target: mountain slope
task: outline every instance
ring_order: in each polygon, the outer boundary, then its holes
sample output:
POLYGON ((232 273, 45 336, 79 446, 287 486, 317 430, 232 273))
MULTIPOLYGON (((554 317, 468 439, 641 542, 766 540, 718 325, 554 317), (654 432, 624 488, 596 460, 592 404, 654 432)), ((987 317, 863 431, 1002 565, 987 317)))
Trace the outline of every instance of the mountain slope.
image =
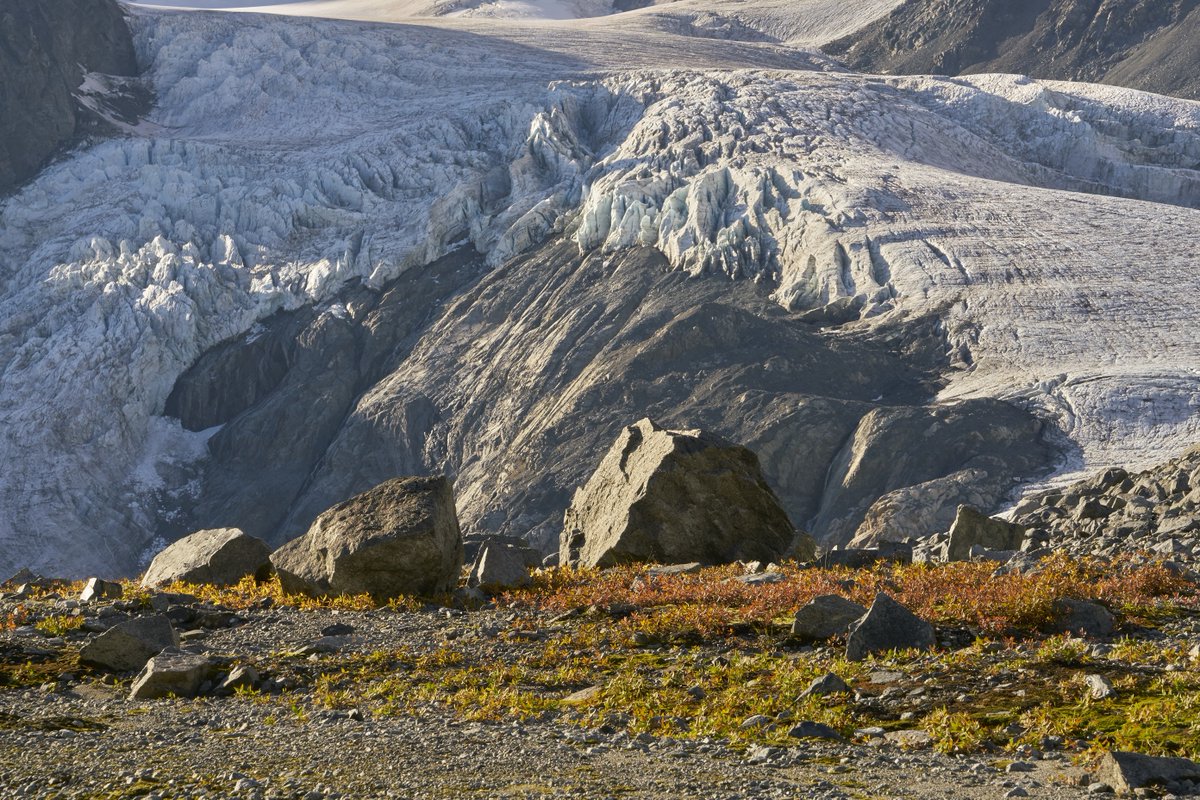
POLYGON ((1188 98, 1200 98, 1200 3, 1195 0, 909 0, 858 31, 825 46, 825 51, 842 58, 847 65, 862 72, 960 75, 995 72, 1024 74, 1039 78, 1107 83, 1188 98))
POLYGON ((56 163, 0 206, 0 458, 0 572, 23 563, 61 573, 131 571, 152 539, 208 522, 240 524, 278 539, 298 531, 321 506, 394 472, 452 473, 465 528, 553 542, 569 494, 623 423, 648 413, 671 425, 707 427, 756 447, 795 520, 834 542, 936 528, 960 500, 992 505, 1046 473, 1153 459, 1200 434, 1200 346, 1191 334, 1200 236, 1200 112, 1194 104, 1122 89, 1006 78, 881 78, 842 72, 821 55, 769 40, 727 40, 649 26, 650 9, 597 20, 544 23, 457 21, 385 25, 246 14, 140 12, 134 20, 137 45, 159 100, 147 124, 56 163))
POLYGON ((87 72, 121 76, 135 75, 137 68, 131 34, 116 0, 57 0, 52 4, 39 0, 6 0, 0 13, 0 195, 33 175, 60 145, 74 138, 88 112, 79 97, 87 72))

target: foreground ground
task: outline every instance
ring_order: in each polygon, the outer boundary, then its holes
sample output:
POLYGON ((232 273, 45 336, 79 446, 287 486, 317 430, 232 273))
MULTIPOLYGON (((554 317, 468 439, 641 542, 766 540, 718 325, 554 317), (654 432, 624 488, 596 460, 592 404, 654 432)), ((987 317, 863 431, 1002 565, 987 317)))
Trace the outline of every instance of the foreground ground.
POLYGON ((1200 677, 1192 648, 1200 641, 1192 575, 1177 564, 1073 561, 1057 557, 1035 574, 993 577, 988 565, 784 571, 777 581, 747 584, 736 566, 680 575, 656 575, 643 569, 543 572, 531 586, 482 603, 468 598, 396 602, 378 608, 367 597, 317 602, 284 597, 274 582, 225 590, 175 586, 176 593, 152 595, 126 585, 124 599, 74 607, 79 585, 63 585, 0 601, 0 794, 6 797, 743 797, 913 798, 928 797, 1084 796, 1089 768, 1104 750, 1117 748, 1157 754, 1200 755, 1200 677), (225 672, 239 663, 254 666, 261 677, 255 686, 188 699, 128 700, 131 675, 113 674, 79 664, 78 648, 118 619, 153 612, 151 601, 182 631, 184 648, 210 654, 225 672), (828 591, 863 601, 883 589, 938 625, 940 647, 932 653, 888 653, 863 662, 846 661, 840 640, 805 644, 789 635, 788 617, 811 597, 828 591), (1055 602, 1066 596, 1099 600, 1117 614, 1119 628, 1102 642, 1056 633, 1055 602), (827 672, 846 680, 850 690, 821 695, 806 689, 827 672), (1111 688, 1106 698, 1091 695, 1096 675, 1111 688), (798 738, 802 721, 819 737, 798 738))

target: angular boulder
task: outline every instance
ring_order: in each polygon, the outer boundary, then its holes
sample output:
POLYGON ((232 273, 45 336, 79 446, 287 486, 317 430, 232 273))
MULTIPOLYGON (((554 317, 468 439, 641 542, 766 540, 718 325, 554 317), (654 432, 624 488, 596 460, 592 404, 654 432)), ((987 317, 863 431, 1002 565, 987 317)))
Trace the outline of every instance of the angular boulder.
POLYGON ((158 553, 151 563, 142 581, 143 588, 154 588, 178 581, 219 586, 234 585, 247 575, 263 579, 269 576, 271 550, 263 540, 247 535, 237 528, 221 528, 197 531, 173 543, 158 553))
POLYGON ((463 542, 455 510, 455 501, 450 482, 443 476, 392 479, 321 513, 306 534, 277 549, 270 559, 286 592, 319 595, 369 594, 383 599, 406 595, 426 595, 453 590, 463 563, 463 542))
POLYGON ((131 687, 130 698, 134 700, 156 699, 170 696, 183 697, 193 697, 198 694, 202 685, 216 673, 215 664, 206 656, 176 651, 165 651, 150 659, 135 679, 131 687))
POLYGON ((1074 634, 1094 638, 1105 638, 1112 634, 1116 626, 1116 619, 1108 609, 1098 603, 1076 599, 1063 599, 1054 604, 1057 617, 1052 628, 1052 632, 1074 634))
POLYGON ((816 546, 806 534, 797 535, 777 497, 763 477, 757 456, 749 450, 702 431, 673 431, 662 428, 647 418, 625 428, 586 484, 577 490, 565 517, 560 543, 560 564, 606 567, 638 562, 722 564, 738 561, 776 561, 789 553, 803 560, 812 559, 816 546))
POLYGON ((179 638, 170 621, 164 616, 156 615, 131 619, 114 626, 84 646, 79 654, 81 662, 117 672, 125 672, 140 669, 154 656, 166 648, 179 646, 179 638))
POLYGON ((972 548, 978 546, 994 551, 1016 551, 1021 549, 1026 530, 1023 526, 992 518, 969 506, 960 506, 950 531, 947 561, 969 561, 972 548))
POLYGON ((123 587, 118 583, 95 578, 90 578, 79 596, 79 603, 89 603, 109 599, 120 599, 123 594, 123 587))
POLYGON ((852 661, 860 661, 873 654, 894 650, 919 649, 930 649, 937 645, 936 635, 932 625, 918 617, 904 606, 884 593, 880 593, 876 597, 871 607, 858 623, 852 627, 847 641, 846 658, 852 661))
POLYGON ((1161 787, 1184 780, 1194 782, 1200 781, 1200 764, 1185 758, 1169 757, 1158 757, 1123 751, 1113 751, 1105 754, 1099 765, 1096 776, 1098 780, 1110 786, 1119 794, 1133 794, 1137 789, 1149 787, 1161 787))
POLYGON ((867 609, 859 604, 836 595, 822 595, 815 598, 796 612, 792 627, 792 635, 808 640, 823 640, 846 632, 850 627, 867 613, 867 609))
POLYGON ((536 552, 528 548, 517 547, 504 543, 490 543, 485 545, 478 555, 472 568, 468 581, 468 586, 497 588, 516 587, 528 585, 531 581, 529 570, 530 566, 539 562, 536 552))

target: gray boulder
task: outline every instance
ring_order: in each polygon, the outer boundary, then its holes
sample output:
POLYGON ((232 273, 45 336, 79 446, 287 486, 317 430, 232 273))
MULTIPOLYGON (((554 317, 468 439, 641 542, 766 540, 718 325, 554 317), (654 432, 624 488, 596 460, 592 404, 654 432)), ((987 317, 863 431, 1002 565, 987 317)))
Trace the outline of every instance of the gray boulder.
POLYGON ((125 672, 142 668, 148 660, 166 648, 179 646, 179 639, 170 621, 164 616, 138 617, 121 623, 103 633, 83 647, 80 653, 81 662, 117 672, 125 672))
POLYGON ((867 609, 859 604, 836 595, 822 595, 815 598, 796 612, 792 627, 792 635, 809 640, 822 640, 844 633, 857 621, 867 613, 867 609))
POLYGON ((312 595, 368 593, 378 598, 391 598, 403 595, 429 595, 454 589, 463 563, 463 545, 451 483, 443 476, 393 479, 322 512, 305 535, 286 544, 272 554, 271 560, 285 591, 312 595))
POLYGON ((1058 616, 1052 628, 1053 632, 1077 634, 1095 638, 1104 638, 1110 636, 1115 628, 1116 622, 1114 616, 1103 606, 1094 602, 1075 599, 1059 600, 1056 606, 1058 616))
POLYGON ((1184 780, 1191 781, 1200 781, 1200 764, 1185 758, 1156 757, 1125 751, 1113 751, 1105 754, 1099 765, 1096 776, 1099 781, 1107 784, 1120 794, 1132 794, 1137 789, 1155 786, 1162 786, 1184 780))
POLYGON ((804 559, 812 558, 816 546, 806 535, 798 546, 795 531, 772 489, 763 478, 757 458, 752 451, 700 431, 669 431, 644 418, 623 431, 586 484, 577 490, 566 514, 560 542, 560 563, 604 567, 635 562, 724 564, 736 561, 777 561, 791 549, 804 559))
POLYGON ((839 676, 833 673, 826 673, 825 675, 815 679, 800 696, 821 696, 840 693, 849 693, 854 690, 839 676))
POLYGON ((178 581, 223 586, 235 584, 248 575, 263 579, 269 576, 271 550, 262 539, 247 535, 237 528, 221 528, 197 531, 175 542, 158 553, 150 564, 141 584, 144 588, 154 588, 178 581))
POLYGON ((920 618, 886 594, 880 593, 876 597, 871 607, 858 623, 852 627, 847 642, 846 657, 852 661, 860 661, 872 654, 894 650, 934 648, 937 642, 933 626, 920 618))
POLYGON ((989 517, 969 506, 964 505, 959 507, 950 531, 948 554, 948 561, 960 561, 969 560, 972 547, 981 546, 987 550, 1004 551, 1008 550, 1015 551, 1020 550, 1025 536, 1025 527, 989 517))
POLYGON ((80 603, 88 603, 108 599, 120 599, 123 594, 123 588, 119 583, 102 580, 98 578, 90 578, 87 583, 79 598, 80 603))
POLYGON ((183 697, 194 697, 199 693, 201 686, 216 674, 216 665, 205 656, 171 650, 163 652, 150 659, 133 682, 129 698, 135 700, 156 699, 170 696, 183 697))
POLYGON ((468 580, 468 586, 499 588, 525 586, 531 582, 529 571, 530 566, 539 562, 536 552, 529 548, 516 547, 508 544, 494 542, 485 545, 476 559, 468 580))

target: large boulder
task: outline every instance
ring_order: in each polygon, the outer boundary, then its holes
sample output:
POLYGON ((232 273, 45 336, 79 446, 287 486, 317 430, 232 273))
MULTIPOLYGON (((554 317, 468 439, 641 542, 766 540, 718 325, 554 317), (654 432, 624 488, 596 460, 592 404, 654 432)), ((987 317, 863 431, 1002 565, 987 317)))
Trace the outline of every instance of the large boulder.
POLYGON ((1127 751, 1112 751, 1105 754, 1097 769, 1097 779, 1121 794, 1132 794, 1138 789, 1149 787, 1168 787, 1181 781, 1200 782, 1200 764, 1185 758, 1171 757, 1156 757, 1127 751))
POLYGON ((797 534, 772 489, 763 478, 757 457, 750 450, 701 431, 670 431, 644 419, 624 429, 584 487, 576 490, 572 504, 566 513, 560 544, 560 563, 604 567, 635 562, 724 564, 736 561, 774 561, 791 551, 801 559, 812 558, 816 546, 806 534, 797 534))
POLYGON ((479 553, 473 564, 468 580, 468 587, 486 587, 496 589, 525 586, 531 583, 530 567, 538 565, 540 561, 536 552, 529 548, 516 546, 503 542, 488 542, 479 553))
POLYGON ((247 575, 265 579, 269 575, 271 550, 263 540, 245 534, 237 528, 222 528, 198 531, 175 542, 157 554, 151 563, 142 581, 143 588, 153 588, 179 581, 220 586, 235 584, 247 575))
POLYGON ((952 561, 970 560, 972 548, 978 545, 988 550, 997 551, 1013 551, 1020 550, 1026 531, 1024 526, 992 518, 967 505, 959 507, 950 531, 947 560, 952 561))
POLYGON ((312 595, 369 594, 381 599, 406 595, 426 595, 453 590, 463 563, 463 546, 451 484, 444 476, 399 478, 387 481, 321 513, 306 534, 288 543, 274 552, 270 558, 285 591, 312 595))
POLYGON ((796 612, 792 627, 792 635, 809 640, 821 640, 845 633, 851 626, 865 615, 868 609, 857 603, 837 595, 822 595, 816 597, 796 612))
POLYGON ((84 646, 79 654, 81 662, 117 672, 124 672, 141 669, 148 660, 166 648, 179 646, 180 640, 168 617, 156 615, 131 619, 114 626, 84 646))
POLYGON ((879 592, 867 613, 851 630, 847 640, 846 658, 851 661, 860 661, 873 654, 896 650, 919 649, 923 650, 933 648, 937 642, 933 626, 915 615, 907 608, 886 594, 879 592))
POLYGON ((202 685, 216 674, 216 665, 206 656, 172 650, 167 650, 150 659, 135 679, 131 687, 130 700, 154 699, 172 696, 179 697, 193 697, 197 695, 202 685))

